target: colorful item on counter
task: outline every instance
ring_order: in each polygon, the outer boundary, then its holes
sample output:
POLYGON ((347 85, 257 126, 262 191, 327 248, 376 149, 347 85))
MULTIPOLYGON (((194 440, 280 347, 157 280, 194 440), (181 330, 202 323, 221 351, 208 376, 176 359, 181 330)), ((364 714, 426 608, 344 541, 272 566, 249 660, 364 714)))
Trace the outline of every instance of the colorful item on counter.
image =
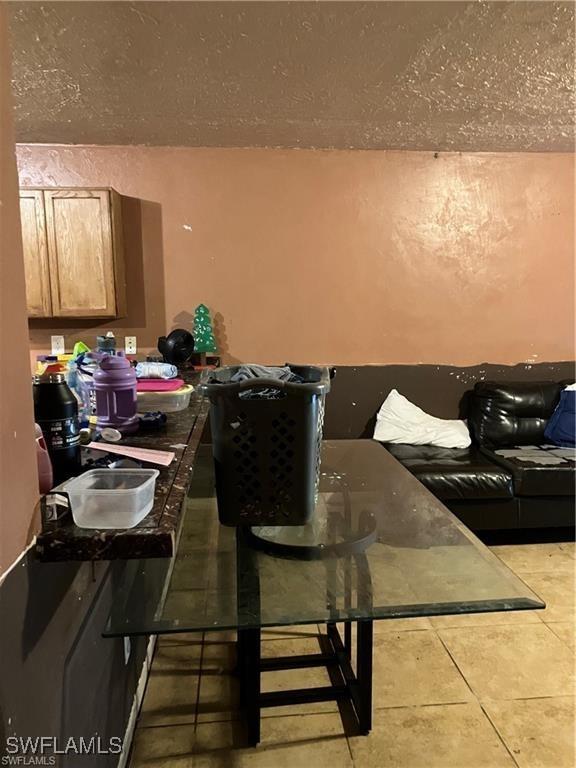
POLYGON ((68 386, 63 373, 46 373, 35 377, 33 389, 35 421, 42 431, 52 465, 54 486, 80 472, 80 451, 78 409, 76 398, 68 386))
POLYGON ((140 415, 140 429, 143 431, 157 431, 161 429, 166 425, 167 419, 166 414, 159 411, 154 412, 148 412, 140 415))
POLYGON ((116 339, 112 331, 108 331, 105 336, 101 335, 97 335, 97 352, 112 355, 116 354, 116 339))
POLYGON ((88 426, 92 417, 96 414, 96 400, 93 375, 98 368, 102 356, 98 353, 86 352, 82 352, 77 358, 69 363, 69 368, 68 383, 75 393, 79 401, 79 410, 81 426, 88 426))
POLYGON ((114 427, 124 434, 130 434, 137 431, 139 422, 136 412, 137 408, 136 394, 137 390, 137 381, 136 372, 121 349, 117 354, 107 354, 103 356, 98 368, 93 374, 96 397, 97 428, 114 427))
POLYGON ((85 446, 92 441, 92 430, 88 427, 82 427, 79 432, 80 440, 80 445, 85 446))
POLYGON ((73 361, 69 363, 67 373, 67 383, 77 400, 78 406, 79 422, 81 429, 88 427, 90 413, 89 406, 89 402, 86 402, 81 391, 80 390, 78 376, 78 371, 76 363, 73 361))
POLYGON ((106 427, 100 431, 100 437, 106 442, 119 443, 122 439, 122 434, 119 430, 110 427, 106 427))
POLYGON ((194 348, 194 339, 192 335, 189 331, 182 329, 175 329, 166 336, 162 336, 158 338, 158 348, 163 357, 165 362, 175 364, 181 364, 187 362, 193 354, 194 348))
POLYGON ((201 304, 196 307, 194 314, 194 326, 193 330, 194 342, 194 352, 201 353, 213 353, 217 351, 216 341, 214 336, 212 322, 209 309, 206 305, 201 304))
POLYGON ((141 469, 142 467, 141 463, 132 459, 118 459, 113 461, 109 465, 109 469, 141 469))
POLYGON ((90 449, 123 455, 146 463, 150 463, 162 466, 169 466, 175 456, 174 452, 140 448, 132 446, 118 445, 101 442, 92 442, 86 447, 90 449))
POLYGON ((189 406, 190 400, 193 390, 193 385, 185 385, 174 391, 170 392, 165 391, 161 392, 141 391, 137 393, 138 412, 159 411, 169 413, 183 410, 189 406))
POLYGON ((73 358, 78 358, 81 354, 85 354, 91 351, 89 347, 85 343, 81 341, 77 341, 73 348, 73 358))
POLYGON ((154 392, 171 392, 179 389, 186 384, 183 379, 178 378, 167 380, 159 379, 141 379, 138 381, 137 388, 138 392, 143 392, 147 391, 154 392))
POLYGON ((68 368, 66 362, 60 361, 55 357, 45 356, 43 360, 41 355, 37 360, 35 374, 40 376, 46 373, 66 373, 68 368))
POLYGON ((158 362, 141 362, 136 365, 136 374, 139 379, 156 379, 167 380, 174 379, 178 374, 178 370, 176 366, 168 363, 158 362))

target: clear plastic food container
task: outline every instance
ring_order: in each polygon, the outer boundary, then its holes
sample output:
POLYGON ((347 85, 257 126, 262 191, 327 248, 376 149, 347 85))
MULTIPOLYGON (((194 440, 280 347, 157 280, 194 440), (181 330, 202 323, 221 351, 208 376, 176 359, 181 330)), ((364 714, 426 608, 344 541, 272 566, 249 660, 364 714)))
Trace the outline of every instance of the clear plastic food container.
POLYGON ((186 409, 189 406, 191 395, 194 389, 192 385, 185 385, 174 391, 168 392, 161 392, 145 391, 137 393, 137 409, 139 413, 154 411, 169 412, 175 412, 186 409))
POLYGON ((83 528, 108 529, 134 528, 151 510, 153 505, 156 479, 160 471, 153 469, 96 469, 87 472, 63 484, 62 489, 68 493, 72 514, 76 525, 83 528))

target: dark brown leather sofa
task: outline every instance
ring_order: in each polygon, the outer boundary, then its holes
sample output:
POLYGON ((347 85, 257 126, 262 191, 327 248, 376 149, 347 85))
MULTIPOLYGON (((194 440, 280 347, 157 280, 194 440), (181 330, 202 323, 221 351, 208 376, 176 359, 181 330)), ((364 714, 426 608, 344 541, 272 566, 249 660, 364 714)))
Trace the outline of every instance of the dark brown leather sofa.
POLYGON ((386 448, 457 515, 467 526, 476 531, 510 531, 524 529, 573 529, 575 520, 574 494, 576 468, 573 455, 569 457, 569 451, 554 452, 553 447, 546 447, 544 429, 559 400, 560 392, 567 382, 483 382, 477 382, 468 399, 466 413, 473 444, 469 449, 453 449, 395 444, 386 444, 386 448))

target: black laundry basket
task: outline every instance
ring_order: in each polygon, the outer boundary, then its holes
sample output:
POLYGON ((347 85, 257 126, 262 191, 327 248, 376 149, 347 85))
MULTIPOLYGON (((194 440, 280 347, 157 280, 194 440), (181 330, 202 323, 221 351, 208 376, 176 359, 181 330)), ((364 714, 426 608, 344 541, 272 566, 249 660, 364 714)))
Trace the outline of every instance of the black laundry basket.
POLYGON ((306 524, 314 510, 320 463, 320 449, 326 395, 330 389, 330 373, 328 368, 290 365, 290 370, 302 378, 302 383, 287 382, 269 378, 255 378, 239 382, 230 381, 240 366, 229 366, 205 374, 199 388, 210 401, 210 416, 219 518, 221 523, 228 526, 261 525, 281 526, 306 524), (244 393, 265 390, 277 390, 278 396, 273 399, 240 397, 244 393))

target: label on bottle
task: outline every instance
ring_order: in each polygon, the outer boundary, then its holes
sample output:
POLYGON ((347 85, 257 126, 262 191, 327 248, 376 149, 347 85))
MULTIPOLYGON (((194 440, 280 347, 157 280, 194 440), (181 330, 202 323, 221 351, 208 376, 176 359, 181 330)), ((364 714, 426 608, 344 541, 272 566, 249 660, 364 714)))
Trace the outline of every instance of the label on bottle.
POLYGON ((79 429, 79 424, 76 418, 73 417, 65 419, 49 420, 39 422, 49 451, 67 449, 79 445, 80 440, 79 429))

